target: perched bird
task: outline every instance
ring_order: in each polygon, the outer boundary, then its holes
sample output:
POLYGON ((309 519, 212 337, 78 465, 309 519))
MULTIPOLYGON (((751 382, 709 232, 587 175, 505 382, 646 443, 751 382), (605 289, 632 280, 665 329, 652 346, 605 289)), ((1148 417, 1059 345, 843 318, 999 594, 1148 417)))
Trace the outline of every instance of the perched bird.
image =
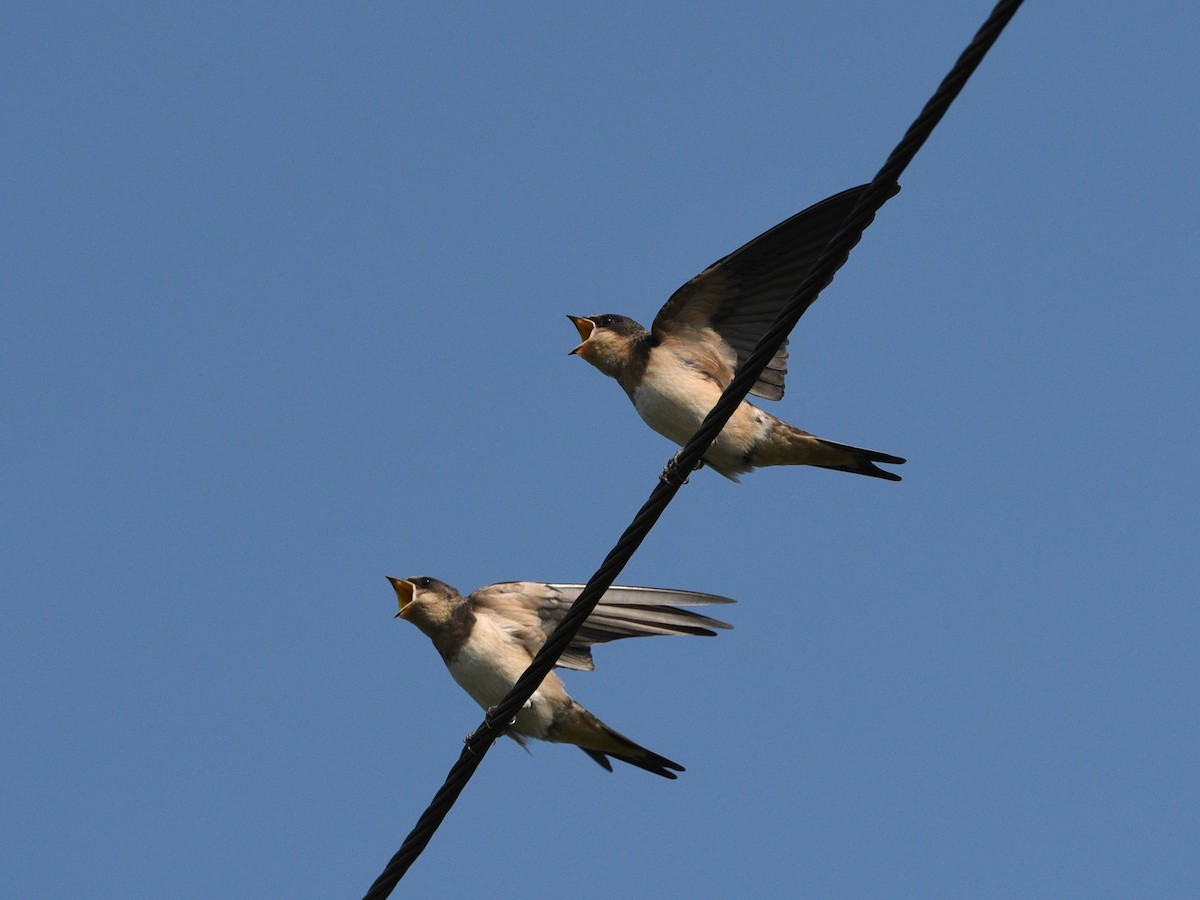
MULTIPOLYGON (((745 361, 867 187, 860 186, 831 197, 789 218, 712 265, 675 291, 658 313, 650 330, 622 315, 570 316, 583 342, 571 351, 620 383, 646 424, 682 447, 693 434, 731 381, 738 365, 745 361)), ((705 463, 732 480, 757 467, 777 465, 810 465, 898 481, 898 476, 874 463, 903 464, 904 458, 823 439, 795 427, 743 401, 704 456, 705 463)), ((783 397, 788 355, 786 340, 750 392, 771 401, 783 397)))
MULTIPOLYGON (((496 705, 519 678, 584 586, 511 581, 489 585, 464 598, 455 588, 431 577, 389 578, 400 602, 397 616, 409 620, 430 638, 455 680, 485 711, 496 705)), ((677 634, 713 636, 713 628, 732 628, 726 623, 680 608, 672 604, 710 605, 735 602, 727 598, 678 590, 611 586, 559 660, 557 666, 588 671, 593 669, 591 645, 628 637, 677 634)), ((523 746, 527 737, 576 745, 604 768, 612 772, 609 756, 672 780, 684 767, 639 745, 608 727, 568 695, 560 678, 551 671, 516 717, 508 733, 523 746)))

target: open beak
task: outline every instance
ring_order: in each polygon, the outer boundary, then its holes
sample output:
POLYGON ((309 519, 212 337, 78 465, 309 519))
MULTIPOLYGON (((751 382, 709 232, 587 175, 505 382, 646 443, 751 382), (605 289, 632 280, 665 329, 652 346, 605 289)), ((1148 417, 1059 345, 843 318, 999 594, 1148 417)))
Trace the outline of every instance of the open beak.
POLYGON ((399 608, 396 617, 405 617, 405 611, 411 605, 414 595, 414 585, 410 582, 403 580, 390 577, 387 578, 392 585, 398 597, 399 608))
POLYGON ((576 327, 583 343, 570 351, 568 355, 578 355, 591 335, 595 328, 595 323, 589 319, 585 318, 568 315, 568 317, 576 327))

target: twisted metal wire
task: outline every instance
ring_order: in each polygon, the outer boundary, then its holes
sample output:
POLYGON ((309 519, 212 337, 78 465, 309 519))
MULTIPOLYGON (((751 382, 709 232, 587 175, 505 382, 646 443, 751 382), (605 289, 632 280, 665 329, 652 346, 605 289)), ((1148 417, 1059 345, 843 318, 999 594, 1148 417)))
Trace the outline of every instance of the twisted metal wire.
POLYGON ((389 895, 425 847, 490 749, 548 674, 685 481, 685 474, 692 471, 806 310, 833 279, 879 208, 895 193, 898 180, 1024 0, 1001 0, 882 166, 855 207, 778 316, 690 440, 673 459, 648 498, 527 669, 506 696, 488 712, 479 728, 470 736, 445 781, 394 856, 365 895, 365 900, 381 900, 389 895))

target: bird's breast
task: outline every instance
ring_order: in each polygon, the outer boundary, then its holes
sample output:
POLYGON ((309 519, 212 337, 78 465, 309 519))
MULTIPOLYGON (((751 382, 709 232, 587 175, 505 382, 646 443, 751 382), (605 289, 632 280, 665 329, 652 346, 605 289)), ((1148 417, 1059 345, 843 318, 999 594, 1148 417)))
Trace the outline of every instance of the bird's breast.
POLYGON ((448 666, 454 679, 484 709, 496 704, 511 687, 519 673, 519 659, 511 648, 498 641, 489 640, 488 636, 476 634, 482 629, 476 628, 470 638, 464 643, 448 666))
MULTIPOLYGON (((685 445, 722 394, 722 387, 679 355, 654 353, 652 357, 645 376, 633 395, 633 402, 639 414, 652 429, 680 445, 685 445)), ((748 402, 743 401, 705 455, 705 459, 723 474, 731 475, 750 470, 747 460, 760 440, 767 434, 774 419, 748 402)))
POLYGON ((651 356, 642 380, 633 393, 632 397, 635 408, 644 421, 657 432, 679 444, 685 443, 720 396, 721 391, 717 384, 674 354, 655 352, 651 356))
MULTIPOLYGON (((510 634, 486 618, 480 617, 470 635, 448 666, 453 678, 479 706, 486 710, 496 705, 508 692, 531 662, 531 657, 525 647, 510 634)), ((552 671, 531 698, 531 705, 518 714, 515 731, 532 737, 543 738, 553 721, 553 712, 560 695, 566 696, 560 679, 552 671)))

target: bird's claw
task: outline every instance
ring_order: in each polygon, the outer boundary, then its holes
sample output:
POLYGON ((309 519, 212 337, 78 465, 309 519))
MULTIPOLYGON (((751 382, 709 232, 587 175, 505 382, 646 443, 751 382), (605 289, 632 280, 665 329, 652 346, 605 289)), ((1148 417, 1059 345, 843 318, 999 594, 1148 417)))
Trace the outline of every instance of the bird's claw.
MULTIPOLYGON (((468 751, 474 753, 473 745, 481 731, 485 729, 469 732, 462 741, 468 751)), ((490 707, 485 714, 485 728, 496 728, 497 727, 492 717, 495 707, 490 707)), ((499 729, 502 733, 515 722, 515 718, 507 725, 500 727, 499 729)))
MULTIPOLYGON (((488 708, 485 713, 485 721, 488 727, 498 727, 493 719, 497 707, 493 706, 488 708)), ((506 729, 516 724, 516 716, 513 716, 509 722, 502 726, 502 729, 506 729)), ((522 710, 528 709, 532 707, 532 700, 528 698, 521 707, 522 710)))
MULTIPOLYGON (((485 725, 489 728, 497 728, 502 732, 516 724, 516 716, 503 726, 498 726, 494 720, 494 716, 497 708, 495 705, 486 709, 485 714, 485 725)), ((469 751, 478 733, 479 732, 471 732, 464 739, 464 743, 469 751)), ((532 707, 532 699, 527 699, 520 709, 524 710, 532 707)))
POLYGON ((515 723, 515 717, 507 723, 499 727, 493 718, 497 707, 493 707, 488 708, 485 714, 485 721, 488 726, 493 728, 498 727, 503 730, 509 727, 515 723))
MULTIPOLYGON (((684 473, 679 463, 679 458, 682 453, 682 449, 669 460, 660 476, 660 481, 676 486, 681 486, 689 482, 690 472, 684 473)), ((691 471, 697 471, 704 467, 704 459, 699 459, 691 471)))

